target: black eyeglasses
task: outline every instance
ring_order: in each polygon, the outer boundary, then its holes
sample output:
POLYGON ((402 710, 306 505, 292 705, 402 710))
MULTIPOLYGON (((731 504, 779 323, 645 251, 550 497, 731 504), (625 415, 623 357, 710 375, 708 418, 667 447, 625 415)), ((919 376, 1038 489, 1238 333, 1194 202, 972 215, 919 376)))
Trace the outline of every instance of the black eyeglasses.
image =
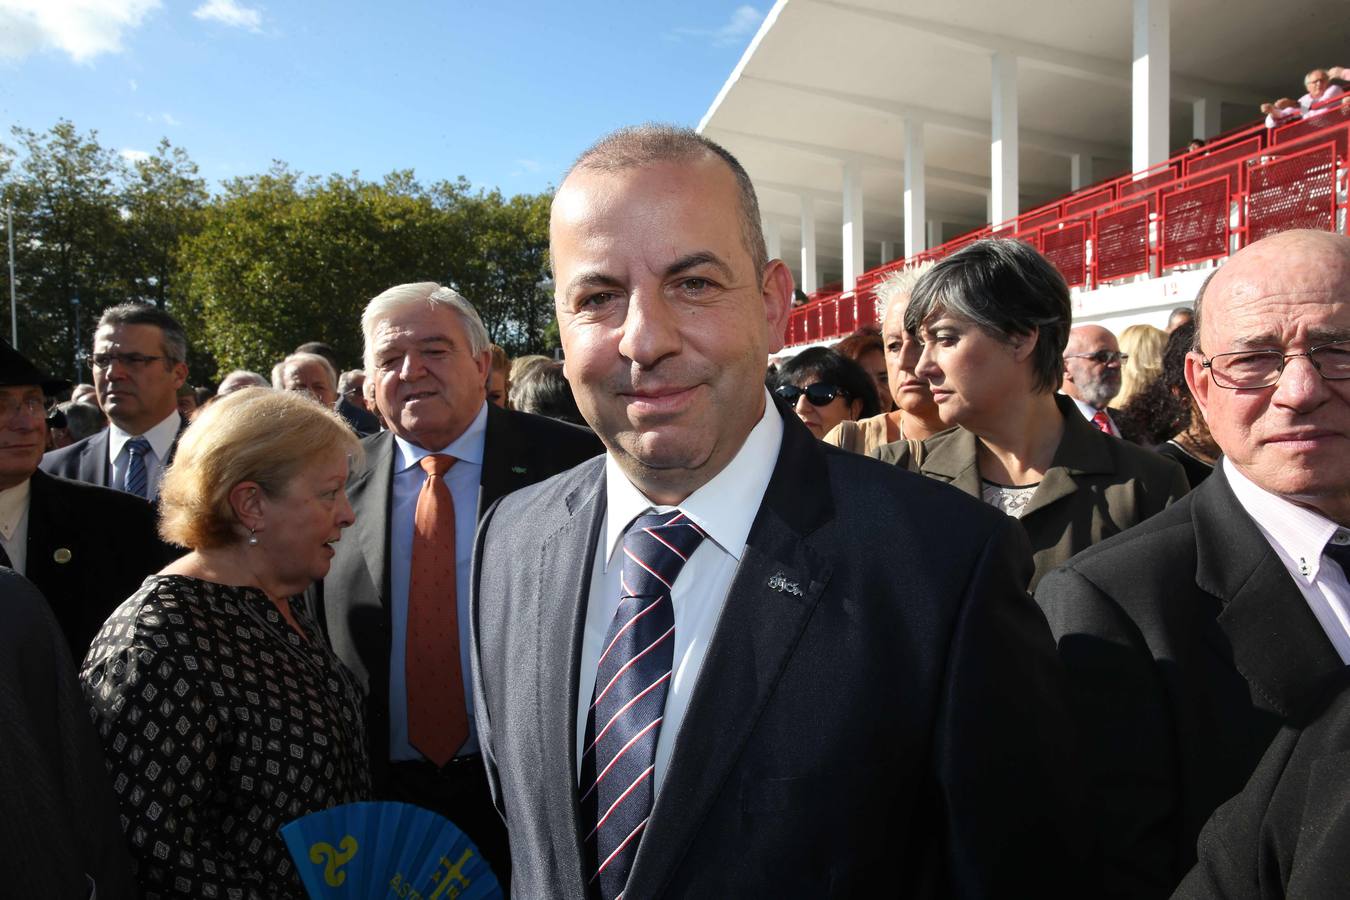
POLYGON ((1118 351, 1101 350, 1088 354, 1065 354, 1063 358, 1067 359, 1074 358, 1091 360, 1099 364, 1106 365, 1118 361, 1122 363, 1129 360, 1129 354, 1118 351))
POLYGON ((1312 348, 1305 352, 1286 354, 1279 350, 1237 351, 1217 354, 1207 359, 1201 356, 1201 365, 1209 370, 1216 386, 1234 390, 1245 390, 1265 388, 1277 384, 1288 361, 1295 358, 1307 358, 1324 380, 1340 380, 1350 378, 1350 341, 1339 341, 1312 348))
POLYGON ((774 392, 776 396, 791 405, 795 405, 798 398, 804 394, 809 403, 818 407, 826 406, 841 395, 848 397, 848 392, 834 385, 818 382, 803 388, 792 385, 782 385, 775 388, 774 392))
POLYGON ((121 363, 125 368, 135 371, 141 371, 151 362, 167 359, 167 357, 161 355, 157 356, 134 353, 97 353, 92 355, 91 360, 93 367, 105 371, 109 370, 114 363, 121 363))

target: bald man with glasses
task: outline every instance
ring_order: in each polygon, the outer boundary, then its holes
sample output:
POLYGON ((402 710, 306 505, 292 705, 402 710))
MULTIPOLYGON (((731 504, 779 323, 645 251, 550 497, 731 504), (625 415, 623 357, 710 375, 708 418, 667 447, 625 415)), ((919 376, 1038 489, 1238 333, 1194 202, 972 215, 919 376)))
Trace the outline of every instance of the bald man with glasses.
POLYGON ((1350 664, 1350 291, 1350 238, 1322 232, 1291 230, 1242 249, 1211 277, 1196 300, 1197 343, 1187 358, 1187 383, 1224 457, 1204 485, 1158 516, 1079 555, 1041 581, 1037 591, 1068 670, 1097 809, 1098 840, 1109 862, 1104 896, 1166 897, 1194 863, 1198 831, 1215 808, 1240 791, 1282 724, 1295 720, 1322 685, 1350 664))

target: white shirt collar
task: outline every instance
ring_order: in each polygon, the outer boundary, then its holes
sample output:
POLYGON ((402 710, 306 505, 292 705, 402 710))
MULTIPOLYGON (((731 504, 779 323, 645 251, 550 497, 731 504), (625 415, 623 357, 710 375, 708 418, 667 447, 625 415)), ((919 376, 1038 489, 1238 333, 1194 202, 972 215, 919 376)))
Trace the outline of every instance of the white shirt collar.
POLYGON ((450 455, 460 462, 481 466, 483 461, 486 429, 487 404, 485 400, 477 414, 467 428, 454 440, 444 448, 423 448, 397 435, 394 437, 399 455, 399 465, 396 471, 402 472, 418 464, 423 457, 437 453, 450 455))
POLYGON ((1235 495, 1262 533, 1295 567, 1291 574, 1309 583, 1316 581, 1326 544, 1342 527, 1313 510, 1298 505, 1255 484, 1236 467, 1229 458, 1224 457, 1222 463, 1224 472, 1235 495))
MULTIPOLYGON (((157 460, 162 462, 166 459, 181 426, 182 417, 176 408, 170 415, 141 435, 149 442, 157 460)), ((123 430, 110 420, 109 425, 109 460, 115 460, 121 452, 123 446, 135 436, 123 430)))
POLYGON ((1098 409, 1083 401, 1074 397, 1070 397, 1086 419, 1092 420, 1099 411, 1098 409))
MULTIPOLYGON (((711 480, 691 494, 677 506, 730 556, 739 561, 777 461, 783 434, 782 419, 765 388, 763 413, 732 460, 711 480)), ((630 482, 610 453, 606 461, 607 524, 606 529, 606 570, 627 528, 634 518, 653 508, 664 511, 675 507, 656 506, 630 482)))
POLYGON ((23 482, 0 492, 0 532, 6 541, 11 540, 24 514, 27 510, 31 489, 31 479, 25 479, 23 482))

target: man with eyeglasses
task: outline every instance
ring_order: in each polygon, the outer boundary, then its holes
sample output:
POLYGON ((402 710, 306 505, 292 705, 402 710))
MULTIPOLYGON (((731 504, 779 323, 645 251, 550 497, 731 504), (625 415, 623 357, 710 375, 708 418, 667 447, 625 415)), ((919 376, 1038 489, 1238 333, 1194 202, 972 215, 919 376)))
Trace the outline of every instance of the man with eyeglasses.
POLYGON ((104 312, 96 329, 91 363, 98 402, 110 420, 110 427, 87 439, 46 454, 41 467, 49 473, 97 485, 112 487, 153 501, 157 494, 162 472, 171 460, 180 433, 188 424, 178 411, 177 390, 187 381, 186 340, 182 326, 166 311, 146 304, 130 303, 111 307, 104 312))
POLYGON ((1121 365, 1129 356, 1121 353, 1115 335, 1104 327, 1097 325, 1080 325, 1071 330, 1063 357, 1064 363, 1063 393, 1070 397, 1083 415, 1100 431, 1120 438, 1120 432, 1111 414, 1109 404, 1118 394, 1121 388, 1121 365))
POLYGON ((1092 771, 1099 843, 1107 853, 1109 896, 1166 897, 1195 861, 1195 839, 1209 814, 1241 789, 1282 724, 1295 719, 1323 682, 1350 664, 1350 334, 1350 238, 1321 232, 1291 230, 1244 248, 1211 276, 1196 301, 1197 343, 1187 359, 1187 383, 1225 458, 1201 487, 1156 517, 1075 557, 1043 580, 1037 591, 1073 682, 1084 752, 1092 771))
POLYGON ((172 551, 157 538, 151 504, 120 492, 48 475, 38 469, 45 445, 46 419, 44 395, 66 390, 70 383, 46 375, 7 344, 0 343, 0 566, 10 568, 32 581, 46 598, 76 661, 82 658, 90 642, 111 612, 136 589, 144 578, 172 559, 172 551))

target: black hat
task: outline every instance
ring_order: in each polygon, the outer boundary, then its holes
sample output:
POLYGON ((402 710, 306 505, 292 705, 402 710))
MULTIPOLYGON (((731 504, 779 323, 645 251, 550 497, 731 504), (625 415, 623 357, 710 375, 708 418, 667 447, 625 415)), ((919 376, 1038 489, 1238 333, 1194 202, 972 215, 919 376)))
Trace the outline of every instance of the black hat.
POLYGON ((47 395, 57 394, 71 387, 71 382, 44 374, 26 358, 10 345, 0 340, 0 386, 39 385, 47 395))

